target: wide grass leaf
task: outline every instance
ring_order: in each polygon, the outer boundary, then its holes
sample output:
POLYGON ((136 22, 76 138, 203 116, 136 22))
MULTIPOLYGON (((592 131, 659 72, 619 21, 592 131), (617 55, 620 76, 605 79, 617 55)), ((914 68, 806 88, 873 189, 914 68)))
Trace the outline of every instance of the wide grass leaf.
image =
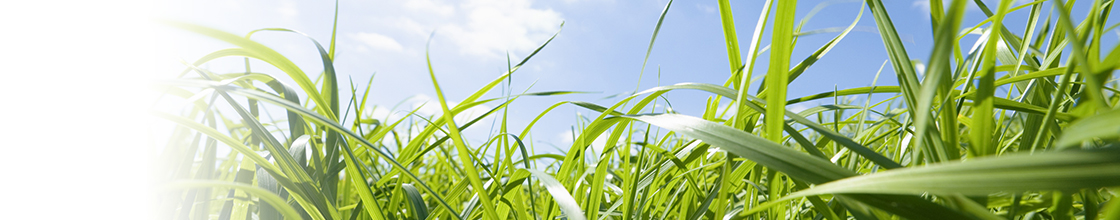
POLYGON ((920 194, 924 193, 943 194, 958 194, 982 196, 1000 192, 1019 192, 1041 190, 1062 190, 1066 191, 1087 188, 1095 188, 1120 185, 1120 148, 1108 148, 1106 149, 1059 151, 1032 155, 1022 154, 1008 156, 980 158, 966 161, 942 163, 921 167, 892 170, 825 183, 790 195, 794 197, 834 193, 903 194, 920 194))
MULTIPOLYGON (((849 177, 856 176, 856 172, 837 166, 822 158, 812 156, 775 143, 749 133, 717 123, 690 116, 674 114, 658 114, 656 115, 628 115, 624 117, 638 120, 695 138, 739 156, 785 174, 793 178, 815 184, 819 184, 849 177)), ((951 219, 971 219, 958 212, 914 196, 876 195, 860 195, 851 197, 859 201, 896 214, 912 219, 934 219, 944 217, 951 219)))
POLYGON ((583 215, 583 211, 579 207, 579 205, 572 196, 572 194, 566 190, 565 186, 550 175, 541 171, 533 169, 523 169, 529 172, 535 177, 538 178, 557 203, 566 218, 570 220, 587 220, 583 215))
POLYGON ((1060 148, 1073 147, 1080 144, 1085 141, 1096 139, 1114 140, 1120 136, 1120 109, 1115 109, 1105 113, 1085 118, 1074 123, 1064 130, 1056 146, 1060 148))
POLYGON ((298 220, 302 219, 295 209, 291 206, 282 198, 268 190, 241 183, 209 180, 181 180, 166 184, 163 187, 170 189, 202 188, 217 187, 231 188, 244 191, 259 198, 263 202, 267 203, 273 207, 288 219, 298 220))

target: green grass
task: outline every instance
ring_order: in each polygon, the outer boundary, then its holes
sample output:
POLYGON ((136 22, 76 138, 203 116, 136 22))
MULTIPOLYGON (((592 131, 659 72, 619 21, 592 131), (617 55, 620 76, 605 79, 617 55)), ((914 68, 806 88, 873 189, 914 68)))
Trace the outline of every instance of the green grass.
MULTIPOLYGON (((874 86, 823 90, 818 95, 787 97, 787 86, 820 59, 852 30, 857 21, 806 58, 791 54, 796 44, 803 23, 795 22, 796 1, 767 1, 746 51, 740 51, 729 0, 719 2, 731 73, 725 84, 683 83, 646 89, 616 103, 558 102, 523 128, 507 127, 507 105, 522 98, 571 94, 564 91, 513 94, 484 98, 549 42, 456 105, 450 105, 429 62, 429 71, 442 113, 434 117, 412 114, 402 119, 372 118, 367 106, 368 86, 343 81, 333 67, 334 37, 325 48, 315 40, 325 71, 313 76, 295 66, 287 57, 249 38, 257 31, 300 32, 284 29, 262 29, 240 36, 197 25, 173 22, 166 24, 230 43, 236 47, 217 51, 189 64, 180 78, 158 82, 168 99, 187 104, 179 113, 152 112, 176 125, 162 153, 160 214, 167 219, 841 219, 1120 219, 1120 202, 1110 202, 1120 190, 1120 96, 1113 72, 1120 67, 1120 47, 1102 43, 1117 25, 1107 23, 1114 1, 1090 1, 1087 16, 1074 23, 1069 7, 1045 8, 1040 1, 1019 5, 1007 0, 992 8, 977 1, 930 2, 934 41, 928 62, 912 60, 880 0, 864 1, 875 22, 899 85, 874 86), (598 113, 579 124, 573 145, 560 154, 540 153, 527 141, 537 120, 563 104, 579 106, 598 113), (654 108, 664 93, 693 89, 710 93, 705 113, 696 117, 654 108), (217 73, 199 67, 213 59, 257 59, 281 71, 217 73), (500 132, 480 143, 465 142, 462 133, 487 116, 498 119, 500 132), (969 5, 976 5, 990 18, 979 24, 962 24, 962 16, 969 5), (466 109, 484 104, 498 106, 467 122, 452 120, 466 109), (837 102, 792 113, 785 105, 831 97, 837 102), (1024 30, 1003 25, 1006 13, 1029 10, 1024 30), (972 29, 984 33, 972 48, 960 39, 972 29), (608 146, 597 153, 588 144, 604 135, 608 146), (751 75, 765 75, 761 87, 750 90, 751 75), (755 60, 769 47, 769 63, 755 60), (277 76, 297 83, 293 88, 279 82, 277 76), (285 111, 280 119, 260 114, 285 111), (930 68, 919 75, 915 61, 930 68), (756 65, 766 65, 766 73, 752 72, 756 65), (884 101, 870 103, 872 94, 884 101)), ((658 30, 671 1, 656 24, 658 30)))

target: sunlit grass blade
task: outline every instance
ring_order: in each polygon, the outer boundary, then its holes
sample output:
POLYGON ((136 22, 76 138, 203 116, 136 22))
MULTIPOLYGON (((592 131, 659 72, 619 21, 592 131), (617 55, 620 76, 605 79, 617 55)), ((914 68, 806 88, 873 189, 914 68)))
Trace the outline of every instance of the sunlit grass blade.
MULTIPOLYGON (((314 84, 300 68, 291 61, 274 50, 254 41, 222 31, 198 25, 171 21, 165 21, 166 24, 186 30, 201 34, 233 44, 242 47, 249 57, 256 58, 275 66, 289 75, 299 86, 317 105, 317 109, 325 113, 330 112, 327 108, 331 105, 323 97, 320 91, 315 90, 314 84)), ((327 118, 336 118, 333 114, 327 118)))
POLYGON ((947 195, 955 194, 974 195, 986 195, 999 192, 1015 192, 1045 190, 1069 191, 1085 188, 1095 188, 1120 185, 1120 151, 1111 148, 1098 150, 1074 150, 1031 155, 1024 154, 990 158, 983 158, 959 162, 950 162, 922 167, 893 170, 839 180, 819 185, 812 188, 791 194, 782 200, 811 195, 846 193, 877 194, 916 194, 929 193, 947 195))
POLYGON ((764 83, 767 85, 766 98, 767 103, 764 122, 764 133, 768 140, 775 142, 781 142, 784 122, 786 92, 790 77, 788 73, 789 69, 790 55, 792 51, 792 44, 794 36, 793 30, 797 1, 793 0, 778 1, 777 10, 772 34, 769 69, 764 83))
MULTIPOLYGON (((824 183, 857 175, 856 173, 831 163, 829 161, 790 149, 757 136, 719 124, 690 116, 671 114, 661 114, 659 115, 628 115, 624 117, 638 120, 678 132, 685 135, 696 138, 742 157, 783 173, 793 178, 816 184, 824 183)), ((961 215, 942 206, 919 199, 910 199, 908 206, 890 207, 892 198, 880 197, 864 197, 859 199, 884 210, 898 209, 896 213, 911 218, 926 219, 930 216, 922 216, 917 213, 939 213, 943 216, 961 215)), ((892 199, 903 199, 900 197, 892 199)))
POLYGON ((446 100, 434 74, 429 57, 428 60, 428 72, 436 92, 440 104, 443 111, 443 117, 446 122, 451 137, 457 150, 458 158, 465 172, 466 176, 477 196, 478 196, 483 207, 483 212, 488 219, 498 219, 493 202, 489 195, 488 191, 478 175, 473 175, 479 173, 474 163, 476 159, 471 157, 469 153, 471 151, 463 140, 459 130, 453 119, 455 114, 449 108, 446 100))
POLYGON ((995 81, 996 55, 998 47, 1001 43, 1001 33, 1003 29, 1003 17, 1012 3, 1011 1, 1001 1, 998 11, 993 18, 992 26, 988 28, 991 35, 985 44, 982 54, 983 61, 978 78, 976 93, 973 106, 972 123, 970 134, 971 144, 969 148, 974 156, 979 157, 986 156, 995 153, 996 149, 992 145, 993 135, 995 127, 995 123, 993 101, 995 90, 995 81))
MULTIPOLYGON (((296 111, 312 122, 321 124, 326 126, 326 128, 338 131, 349 138, 358 141, 362 144, 370 147, 373 152, 384 158, 385 161, 390 162, 393 166, 402 170, 409 170, 387 154, 377 149, 375 145, 366 140, 359 135, 350 130, 346 129, 342 126, 325 117, 309 111, 301 106, 295 104, 288 101, 268 94, 264 94, 257 91, 243 89, 232 87, 225 87, 224 90, 268 103, 274 104, 289 110, 296 111)), ((421 181, 417 181, 427 193, 436 193, 428 185, 421 181)), ((401 172, 416 180, 422 180, 417 175, 411 172, 401 172)), ((451 209, 451 207, 445 203, 441 197, 435 197, 446 208, 451 209)), ((344 152, 348 152, 350 148, 345 148, 344 152)))
POLYGON ((221 181, 182 180, 170 183, 162 186, 168 188, 192 188, 215 187, 227 187, 245 191, 252 195, 256 196, 273 207, 276 207, 279 212, 287 219, 291 219, 298 220, 302 219, 298 213, 283 199, 265 189, 258 188, 251 185, 221 181))
POLYGON ((1055 146, 1059 148, 1067 148, 1080 146, 1084 142, 1099 139, 1103 141, 1115 141, 1120 135, 1120 110, 1112 110, 1105 113, 1081 119, 1066 127, 1055 146))
POLYGON ((557 201, 557 204, 563 212, 566 218, 574 220, 586 220, 583 215, 581 210, 575 200, 562 184, 561 184, 554 178, 550 175, 541 171, 533 169, 524 169, 531 173, 532 175, 540 180, 545 189, 552 195, 553 199, 557 201))

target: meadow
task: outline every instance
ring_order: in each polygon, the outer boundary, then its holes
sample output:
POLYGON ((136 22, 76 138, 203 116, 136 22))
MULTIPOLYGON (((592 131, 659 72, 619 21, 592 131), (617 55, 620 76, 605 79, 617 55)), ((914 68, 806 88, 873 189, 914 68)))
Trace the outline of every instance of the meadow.
MULTIPOLYGON (((1073 5, 1074 1, 1003 1, 989 6, 983 1, 930 1, 930 15, 890 15, 880 0, 863 1, 881 40, 891 60, 883 66, 891 69, 898 85, 877 85, 878 75, 868 87, 826 89, 805 97, 787 97, 789 85, 820 59, 845 59, 824 56, 856 27, 855 21, 823 45, 798 45, 802 31, 794 12, 798 2, 766 0, 757 20, 734 20, 729 0, 720 0, 719 5, 730 71, 724 84, 683 83, 647 88, 613 103, 556 102, 525 127, 506 126, 510 103, 533 96, 565 96, 573 91, 532 91, 491 96, 551 41, 541 42, 540 47, 462 100, 447 100, 429 60, 427 73, 442 112, 434 116, 410 113, 406 118, 374 118, 368 103, 371 80, 352 80, 334 69, 336 39, 312 39, 324 71, 310 74, 273 48, 253 40, 254 33, 271 32, 299 35, 299 31, 277 28, 249 30, 243 36, 193 24, 165 20, 164 24, 234 45, 185 64, 179 78, 155 82, 166 99, 182 105, 176 112, 152 111, 154 116, 176 124, 161 151, 157 213, 164 219, 596 219, 1120 219, 1120 202, 1110 202, 1120 194, 1120 88, 1113 73, 1120 67, 1120 46, 1116 42, 1117 24, 1108 24, 1114 1, 1099 0, 1073 5), (574 142, 560 153, 543 152, 526 140, 538 120, 560 106, 577 106, 596 113, 577 124, 574 142), (891 16, 929 16, 934 40, 927 60, 914 60, 896 31, 891 16), (684 90, 710 93, 701 115, 680 114, 662 105, 664 95, 684 90), (216 59, 245 59, 245 72, 214 72, 201 67, 216 59), (499 130, 480 143, 466 141, 462 131, 489 125, 493 119, 499 130), (1003 25, 1006 13, 1029 11, 1025 28, 1003 25), (989 19, 969 25, 961 21, 968 7, 978 7, 989 19), (478 106, 494 106, 472 120, 454 120, 465 110, 478 106), (826 104, 794 112, 787 106, 817 100, 832 100, 826 104), (248 60, 263 61, 279 72, 255 72, 248 60), (808 57, 791 55, 794 47, 818 48, 808 57), (737 30, 733 22, 758 22, 755 30, 737 30), (606 144, 598 152, 590 143, 605 136, 606 144), (751 89, 751 78, 762 77, 760 86, 751 89), (976 42, 962 40, 968 34, 980 34, 976 42), (738 42, 741 33, 750 35, 751 42, 738 42), (1085 17, 1074 17, 1073 11, 1085 11, 1085 17)), ((650 37, 651 49, 666 14, 674 8, 670 0, 650 37)))

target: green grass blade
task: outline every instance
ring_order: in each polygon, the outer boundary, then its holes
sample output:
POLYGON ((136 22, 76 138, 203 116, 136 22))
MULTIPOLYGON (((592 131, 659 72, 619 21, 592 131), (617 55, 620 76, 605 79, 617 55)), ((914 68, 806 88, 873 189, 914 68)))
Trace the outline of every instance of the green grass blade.
POLYGON ((541 171, 533 169, 524 169, 532 174, 532 176, 537 178, 548 192, 549 192, 557 203, 566 218, 572 220, 586 220, 579 205, 572 196, 572 194, 568 192, 563 184, 562 184, 550 175, 541 171))
POLYGON ((774 30, 771 34, 772 38, 771 43, 770 64, 765 83, 768 89, 766 97, 767 104, 764 125, 764 133, 769 140, 776 142, 782 142, 782 131, 785 124, 784 119, 787 83, 789 83, 789 58, 792 51, 792 44, 794 36, 793 27, 795 22, 794 17, 796 13, 797 0, 786 0, 777 2, 777 13, 774 23, 774 30))
POLYGON ((456 148, 459 159, 466 176, 476 194, 479 198, 483 208, 483 212, 488 219, 498 219, 495 206, 485 186, 482 182, 474 163, 475 158, 472 158, 469 153, 470 149, 463 140, 459 130, 454 121, 454 114, 450 109, 436 78, 430 62, 430 57, 426 56, 429 75, 430 76, 443 112, 443 117, 449 131, 449 135, 453 141, 456 148))
POLYGON ((639 89, 641 85, 640 81, 644 72, 644 68, 645 68, 653 48, 653 46, 660 30, 664 20, 673 2, 672 0, 669 0, 666 5, 662 11, 656 24, 648 46, 645 55, 639 74, 638 83, 639 89))
MULTIPOLYGON (((299 86, 316 104, 316 108, 325 113, 330 112, 328 108, 330 105, 323 97, 320 91, 316 90, 313 82, 307 76, 301 69, 288 59, 270 48, 254 41, 242 37, 218 30, 202 26, 180 22, 168 21, 163 21, 168 25, 201 34, 242 47, 252 57, 262 60, 278 68, 288 74, 299 86)), ((335 119, 334 115, 328 115, 328 118, 335 119)))
POLYGON ((406 195, 409 202, 410 206, 409 210, 411 210, 416 219, 427 219, 428 215, 428 208, 419 191, 411 184, 403 184, 402 186, 407 195, 406 195))
MULTIPOLYGON (((996 54, 1000 43, 1003 18, 1012 2, 1005 0, 1000 3, 998 11, 992 19, 993 21, 992 26, 988 28, 991 35, 985 44, 982 57, 984 60, 982 64, 973 104, 972 125, 970 133, 971 146, 969 149, 973 156, 980 157, 994 154, 996 150, 992 143, 995 126, 994 124, 993 107, 995 89, 995 82, 996 54)), ((958 131, 951 131, 955 133, 958 131)))
MULTIPOLYGON (((812 54, 804 59, 796 65, 788 72, 789 78, 787 85, 800 76, 802 73, 819 60, 832 49, 846 36, 855 28, 862 16, 864 7, 862 5, 856 17, 850 25, 841 31, 842 32, 824 45, 819 48, 812 54)), ((766 93, 764 86, 759 94, 759 98, 766 98, 766 93)))
POLYGON ((627 115, 622 117, 635 119, 699 139, 739 156, 782 172, 792 177, 814 183, 821 183, 856 175, 856 173, 837 166, 826 160, 787 148, 778 144, 742 131, 716 123, 689 116, 673 114, 662 114, 658 115, 627 115))
MULTIPOLYGON (((731 73, 732 73, 732 79, 735 83, 733 88, 740 90, 746 90, 746 83, 742 83, 749 77, 742 76, 743 65, 736 30, 734 23, 734 16, 733 16, 729 0, 719 0, 718 3, 720 15, 720 20, 724 36, 725 47, 727 50, 731 73)), ((765 24, 765 16, 759 20, 759 24, 765 24)), ((766 1, 764 8, 768 9, 771 1, 766 1)), ((755 45, 752 43, 752 51, 755 45)), ((765 25, 760 25, 757 27, 761 27, 765 25)), ((757 32, 762 29, 756 29, 757 32)), ((756 33, 756 42, 758 35, 756 33)))
MULTIPOLYGON (((823 183, 858 175, 856 173, 831 163, 826 160, 793 150, 749 133, 717 123, 690 116, 671 114, 661 114, 657 115, 627 115, 622 117, 638 120, 677 132, 698 139, 749 160, 783 173, 793 178, 816 184, 823 183)), ((931 213, 937 213, 938 217, 954 216, 961 219, 966 218, 959 213, 949 210, 942 206, 934 204, 917 197, 886 197, 866 196, 858 199, 877 207, 912 219, 931 219, 931 213), (905 205, 899 205, 905 200, 905 205)))
MULTIPOLYGON (((417 181, 425 191, 432 195, 446 208, 450 210, 453 209, 440 197, 436 196, 435 191, 421 180, 415 173, 409 172, 407 168, 388 154, 380 150, 373 144, 359 135, 328 118, 310 111, 296 104, 274 96, 256 91, 233 87, 224 87, 223 89, 235 94, 241 95, 268 103, 277 105, 286 109, 298 112, 307 119, 315 123, 325 125, 327 129, 331 129, 339 132, 343 135, 360 142, 362 144, 370 147, 370 150, 382 157, 386 161, 390 163, 396 168, 401 169, 404 174, 417 181)), ((352 153, 348 148, 344 148, 344 153, 352 153)), ((350 161, 353 157, 346 159, 350 161)))
POLYGON ((1112 110, 1107 112, 1097 115, 1081 119, 1068 126, 1062 133, 1055 146, 1059 148, 1068 148, 1080 146, 1084 142, 1098 139, 1111 142, 1120 137, 1120 121, 1120 110, 1112 110))
POLYGON ((279 212, 287 219, 293 219, 297 220, 302 219, 298 213, 283 199, 265 189, 258 188, 248 184, 219 181, 187 180, 181 180, 166 184, 162 187, 179 189, 186 188, 200 188, 221 187, 232 188, 248 192, 248 193, 256 196, 273 207, 276 207, 279 212))
POLYGON ((1040 190, 1074 190, 1086 188, 1096 188, 1120 185, 1120 152, 1116 149, 1104 149, 1100 150, 1074 150, 1030 155, 1024 154, 996 157, 988 157, 959 162, 952 162, 914 168, 910 168, 887 171, 840 180, 819 185, 807 190, 791 194, 791 197, 837 193, 910 194, 932 193, 943 194, 986 195, 999 192, 1018 192, 1040 190))

